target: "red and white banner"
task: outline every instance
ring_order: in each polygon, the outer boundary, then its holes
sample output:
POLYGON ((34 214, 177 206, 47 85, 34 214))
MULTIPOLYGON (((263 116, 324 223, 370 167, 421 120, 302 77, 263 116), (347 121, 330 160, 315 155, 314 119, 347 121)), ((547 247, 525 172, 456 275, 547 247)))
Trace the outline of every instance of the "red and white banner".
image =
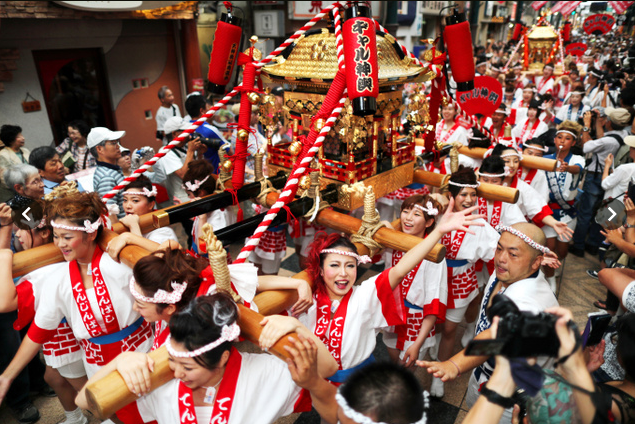
POLYGON ((628 7, 635 3, 634 1, 610 1, 609 4, 614 10, 616 14, 623 14, 628 7))
POLYGON ((586 44, 582 43, 570 43, 565 47, 565 51, 567 55, 581 56, 584 54, 588 47, 586 44))
POLYGON ((547 1, 533 1, 531 5, 532 8, 537 11, 547 4, 549 2, 547 1))
POLYGON ((559 11, 569 3, 568 1, 558 1, 551 9, 551 13, 559 12, 559 11))
POLYGON ((566 16, 571 14, 582 2, 580 1, 575 1, 573 2, 564 2, 567 4, 563 7, 562 7, 560 11, 562 15, 566 16))

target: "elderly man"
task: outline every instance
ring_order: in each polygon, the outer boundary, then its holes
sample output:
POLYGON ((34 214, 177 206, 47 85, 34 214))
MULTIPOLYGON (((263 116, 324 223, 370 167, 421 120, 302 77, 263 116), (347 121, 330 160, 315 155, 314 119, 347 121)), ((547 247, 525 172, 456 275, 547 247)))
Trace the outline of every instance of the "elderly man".
MULTIPOLYGON (((548 249, 544 246, 546 242, 545 235, 539 227, 530 223, 519 223, 510 227, 500 226, 496 228, 502 233, 497 246, 494 260, 496 268, 485 289, 476 329, 476 339, 490 339, 490 324, 486 312, 496 294, 503 293, 515 303, 521 311, 536 313, 559 304, 540 269, 548 249)), ((418 365, 427 368, 428 372, 445 381, 454 380, 459 374, 474 369, 470 379, 466 400, 469 406, 473 405, 478 397, 480 388, 492 374, 494 366, 494 357, 465 356, 465 349, 446 361, 442 362, 417 361, 418 365)), ((511 423, 511 407, 503 416, 501 423, 511 423)), ((541 358, 540 365, 544 366, 549 359, 541 358)))
MULTIPOLYGON (((49 193, 56 187, 66 180, 65 175, 66 175, 64 166, 56 150, 49 146, 42 146, 34 149, 29 158, 29 164, 37 168, 44 184, 44 193, 45 195, 49 193)), ((80 183, 76 181, 79 192, 83 192, 84 190, 80 183)))
MULTIPOLYGON (((94 191, 103 196, 123 181, 124 176, 117 162, 121 155, 119 140, 125 135, 125 131, 112 131, 104 127, 93 127, 87 137, 87 144, 91 154, 96 158, 97 165, 93 178, 93 185, 94 191)), ((108 200, 107 205, 115 205, 119 208, 109 207, 110 213, 116 212, 118 217, 121 218, 126 215, 123 208, 123 196, 120 191, 114 198, 108 200)))

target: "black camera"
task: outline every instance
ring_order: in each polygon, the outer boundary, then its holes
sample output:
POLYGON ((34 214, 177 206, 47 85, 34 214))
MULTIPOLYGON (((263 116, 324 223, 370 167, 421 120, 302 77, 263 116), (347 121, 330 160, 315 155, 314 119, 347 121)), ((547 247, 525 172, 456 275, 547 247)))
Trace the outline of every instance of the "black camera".
POLYGON ((487 314, 490 321, 496 316, 500 317, 496 339, 490 340, 474 340, 469 343, 466 349, 466 355, 480 356, 502 355, 509 358, 541 356, 557 357, 560 344, 555 328, 555 324, 558 318, 557 316, 543 312, 536 314, 530 312, 520 311, 515 303, 505 295, 498 294, 493 299, 487 314))
POLYGON ((198 137, 200 142, 204 144, 206 147, 215 151, 219 150, 223 144, 223 141, 220 139, 215 139, 207 138, 199 134, 198 134, 194 137, 198 137))

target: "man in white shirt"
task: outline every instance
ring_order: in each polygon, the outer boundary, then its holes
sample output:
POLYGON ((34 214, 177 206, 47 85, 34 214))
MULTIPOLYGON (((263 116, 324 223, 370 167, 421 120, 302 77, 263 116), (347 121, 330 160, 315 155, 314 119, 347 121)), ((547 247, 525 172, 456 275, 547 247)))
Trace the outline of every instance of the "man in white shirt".
POLYGON ((161 141, 163 145, 167 144, 166 134, 164 130, 164 126, 168 119, 172 117, 176 117, 181 118, 181 114, 178 106, 174 104, 174 95, 168 86, 162 86, 158 92, 158 97, 161 102, 161 104, 156 113, 155 118, 157 125, 157 131, 156 138, 161 141))

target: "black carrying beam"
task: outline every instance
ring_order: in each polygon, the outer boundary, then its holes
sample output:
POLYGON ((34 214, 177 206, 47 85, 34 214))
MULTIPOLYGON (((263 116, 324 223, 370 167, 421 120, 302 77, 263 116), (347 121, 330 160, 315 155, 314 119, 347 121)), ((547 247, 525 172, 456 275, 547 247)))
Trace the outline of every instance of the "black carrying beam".
MULTIPOLYGON (((265 212, 214 232, 217 238, 224 244, 228 244, 252 235, 257 227, 262 221, 268 212, 265 212)), ((298 218, 303 216, 310 211, 314 203, 314 199, 308 197, 304 197, 291 202, 287 205, 292 214, 298 218)), ((336 186, 331 184, 324 190, 320 192, 320 198, 330 204, 338 202, 338 196, 336 186)), ((288 214, 286 209, 281 209, 270 226, 276 226, 287 222, 287 216, 288 214)))
MULTIPOLYGON (((154 225, 157 229, 177 222, 181 222, 196 216, 233 205, 234 201, 233 196, 226 191, 221 193, 210 195, 197 200, 177 205, 164 209, 158 213, 153 218, 154 225)), ((238 201, 242 201, 254 198, 261 192, 261 184, 258 182, 248 184, 236 191, 238 201)), ((275 176, 268 179, 274 188, 281 189, 284 187, 287 177, 285 173, 281 171, 275 176)))

